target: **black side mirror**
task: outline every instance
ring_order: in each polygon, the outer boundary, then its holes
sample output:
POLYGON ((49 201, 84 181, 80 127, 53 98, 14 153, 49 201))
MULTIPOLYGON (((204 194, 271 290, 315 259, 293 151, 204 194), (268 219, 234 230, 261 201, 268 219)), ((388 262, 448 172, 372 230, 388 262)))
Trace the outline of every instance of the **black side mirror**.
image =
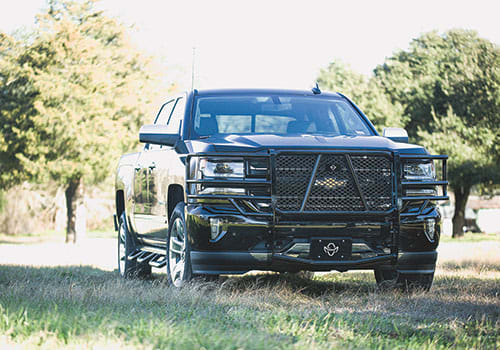
POLYGON ((408 135, 406 130, 402 128, 384 128, 383 131, 383 137, 389 138, 393 141, 397 142, 408 143, 408 135))
POLYGON ((140 142, 145 143, 170 146, 174 147, 180 139, 180 137, 178 134, 174 134, 169 131, 166 125, 160 125, 155 124, 151 125, 145 125, 141 127, 139 134, 139 138, 140 142))

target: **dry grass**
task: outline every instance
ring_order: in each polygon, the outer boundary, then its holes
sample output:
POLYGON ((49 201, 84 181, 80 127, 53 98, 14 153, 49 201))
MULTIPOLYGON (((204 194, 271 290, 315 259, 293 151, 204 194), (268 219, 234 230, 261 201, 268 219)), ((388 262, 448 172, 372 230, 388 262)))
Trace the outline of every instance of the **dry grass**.
MULTIPOLYGON (((372 272, 318 274, 312 281, 291 275, 261 274, 224 278, 214 282, 196 281, 180 290, 167 286, 163 274, 158 274, 148 280, 122 281, 111 268, 115 260, 114 240, 102 240, 101 250, 88 251, 90 245, 72 246, 60 252, 61 264, 47 264, 43 267, 14 265, 23 261, 16 256, 24 246, 0 245, 0 347, 43 348, 206 348, 226 349, 299 348, 500 348, 500 263, 497 256, 486 259, 479 247, 487 248, 499 242, 493 241, 483 247, 469 241, 464 252, 475 251, 475 257, 466 256, 447 258, 448 249, 454 250, 458 247, 444 245, 433 288, 429 293, 419 292, 409 295, 397 292, 383 292, 376 288, 372 272), (86 257, 90 266, 70 266, 86 257), (7 250, 12 254, 6 258, 7 250)), ((30 246, 30 253, 50 246, 56 252, 57 243, 30 246)), ((51 262, 47 250, 37 259, 51 262)), ((27 260, 30 265, 34 263, 33 255, 27 260)))

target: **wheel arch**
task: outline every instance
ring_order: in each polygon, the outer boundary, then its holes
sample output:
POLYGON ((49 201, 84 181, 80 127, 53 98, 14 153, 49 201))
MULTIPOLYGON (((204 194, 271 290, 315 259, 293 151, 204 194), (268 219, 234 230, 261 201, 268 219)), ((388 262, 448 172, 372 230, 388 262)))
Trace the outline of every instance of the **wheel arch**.
POLYGON ((171 184, 168 188, 167 210, 168 220, 170 220, 170 218, 175 207, 179 202, 184 202, 184 189, 182 185, 176 184, 171 184))
POLYGON ((115 202, 116 214, 117 218, 121 218, 120 217, 125 211, 125 204, 124 191, 122 190, 117 190, 116 193, 115 198, 115 202))

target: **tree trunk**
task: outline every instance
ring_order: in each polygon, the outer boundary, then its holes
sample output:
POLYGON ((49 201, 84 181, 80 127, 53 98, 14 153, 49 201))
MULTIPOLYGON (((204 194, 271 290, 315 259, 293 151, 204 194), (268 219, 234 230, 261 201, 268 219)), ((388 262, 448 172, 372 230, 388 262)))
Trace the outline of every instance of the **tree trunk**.
POLYGON ((465 225, 465 210, 469 194, 470 194, 470 187, 459 186, 461 187, 454 188, 453 190, 455 197, 455 207, 454 216, 452 220, 453 224, 453 232, 452 237, 456 238, 464 236, 463 228, 465 225))
POLYGON ((83 194, 82 192, 83 188, 81 179, 74 179, 69 182, 65 192, 67 212, 67 220, 66 239, 66 243, 72 242, 76 243, 77 238, 76 231, 76 216, 77 208, 79 203, 83 198, 83 194))

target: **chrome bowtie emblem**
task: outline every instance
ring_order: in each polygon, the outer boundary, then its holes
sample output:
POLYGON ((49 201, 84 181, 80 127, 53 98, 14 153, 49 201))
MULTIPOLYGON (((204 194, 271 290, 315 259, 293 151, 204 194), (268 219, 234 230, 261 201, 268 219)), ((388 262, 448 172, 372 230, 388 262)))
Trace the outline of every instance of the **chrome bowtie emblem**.
POLYGON ((329 245, 324 246, 324 252, 328 254, 331 257, 336 254, 339 250, 339 247, 337 246, 332 242, 331 242, 327 244, 329 245))
POLYGON ((336 167, 337 166, 333 164, 331 165, 330 166, 331 171, 335 171, 336 167))

